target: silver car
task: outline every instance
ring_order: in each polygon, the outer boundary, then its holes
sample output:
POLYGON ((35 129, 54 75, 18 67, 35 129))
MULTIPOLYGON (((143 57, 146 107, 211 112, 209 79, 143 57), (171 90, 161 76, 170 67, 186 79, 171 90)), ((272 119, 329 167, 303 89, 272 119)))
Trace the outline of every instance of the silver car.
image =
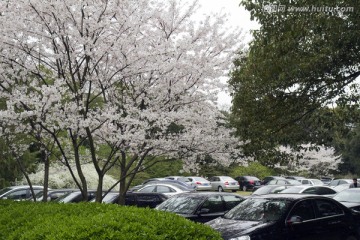
POLYGON ((235 192, 239 190, 239 182, 234 179, 228 176, 214 176, 210 178, 209 177, 210 184, 211 182, 212 190, 213 190, 221 192, 226 190, 230 190, 233 192, 235 192))
POLYGON ((211 191, 212 189, 211 182, 202 177, 192 176, 189 177, 187 177, 192 183, 193 184, 196 186, 196 190, 201 191, 211 191))

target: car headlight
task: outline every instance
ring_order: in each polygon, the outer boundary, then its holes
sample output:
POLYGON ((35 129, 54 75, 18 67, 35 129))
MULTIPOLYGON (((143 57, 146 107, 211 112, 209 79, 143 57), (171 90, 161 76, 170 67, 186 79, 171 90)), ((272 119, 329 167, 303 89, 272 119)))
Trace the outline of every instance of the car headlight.
POLYGON ((242 236, 229 239, 230 240, 251 240, 250 236, 246 235, 244 236, 242 236))

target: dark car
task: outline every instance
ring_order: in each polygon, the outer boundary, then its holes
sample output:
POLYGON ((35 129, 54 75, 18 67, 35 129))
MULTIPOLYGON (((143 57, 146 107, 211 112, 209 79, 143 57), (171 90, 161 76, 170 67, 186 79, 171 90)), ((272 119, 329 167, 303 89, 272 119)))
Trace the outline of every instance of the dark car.
POLYGON ((283 194, 279 194, 261 195, 248 198, 239 204, 223 216, 206 223, 214 229, 220 232, 222 236, 225 240, 235 239, 254 240, 331 240, 352 240, 359 239, 359 224, 357 216, 350 210, 335 200, 327 197, 316 195, 299 195, 283 194))
POLYGON ((204 223, 223 215, 228 211, 245 199, 237 194, 225 192, 199 192, 197 193, 185 193, 176 195, 172 197, 156 207, 156 209, 175 213, 180 215, 188 219, 196 222, 200 222, 204 223))
POLYGON ((261 184, 261 180, 254 176, 238 176, 240 177, 235 177, 235 181, 236 179, 239 183, 240 189, 243 191, 251 190, 254 189, 255 186, 260 186, 261 184))
POLYGON ((349 208, 357 211, 360 212, 360 188, 350 188, 345 190, 344 190, 336 194, 333 198, 334 199, 349 208))
MULTIPOLYGON (((53 190, 48 190, 47 195, 47 201, 53 201, 62 196, 71 192, 80 191, 77 189, 51 189, 53 190)), ((36 201, 43 201, 44 193, 42 190, 35 195, 36 201)), ((33 201, 33 198, 28 199, 32 201, 33 201)))
POLYGON ((83 197, 81 191, 70 192, 70 193, 65 194, 58 198, 54 200, 54 202, 65 203, 73 203, 86 202, 91 200, 96 197, 96 190, 89 190, 87 191, 88 195, 86 199, 83 199, 83 197))
MULTIPOLYGON (((131 206, 144 207, 154 208, 161 203, 168 199, 169 198, 165 195, 161 193, 156 193, 152 192, 148 193, 134 192, 127 192, 126 194, 125 201, 125 205, 131 206)), ((118 204, 119 200, 119 193, 115 192, 110 192, 105 195, 102 201, 103 203, 107 203, 118 204)), ((95 199, 93 199, 89 202, 95 202, 95 199)))

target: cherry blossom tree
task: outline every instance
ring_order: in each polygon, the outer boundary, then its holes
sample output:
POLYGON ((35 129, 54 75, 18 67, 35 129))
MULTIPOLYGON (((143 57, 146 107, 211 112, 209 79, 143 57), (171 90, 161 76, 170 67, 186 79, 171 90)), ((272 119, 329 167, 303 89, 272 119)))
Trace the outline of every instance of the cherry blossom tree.
MULTIPOLYGON (((156 163, 158 156, 169 158, 182 158, 188 168, 196 169, 195 160, 209 154, 223 164, 228 164, 239 149, 240 141, 232 137, 232 130, 224 127, 224 120, 216 105, 217 92, 224 87, 219 79, 227 75, 235 55, 241 46, 241 32, 237 30, 229 31, 225 28, 225 15, 203 17, 201 21, 193 18, 199 6, 197 1, 189 3, 178 0, 157 1, 139 0, 81 0, 16 0, 0 1, 0 21, 2 32, 0 39, 0 75, 1 99, 5 99, 7 108, 0 113, 3 137, 25 132, 36 141, 41 141, 47 153, 67 167, 85 197, 88 186, 82 165, 91 162, 98 175, 98 192, 103 189, 103 179, 108 170, 119 165, 120 195, 124 195, 136 173, 156 163), (48 144, 55 144, 56 150, 49 151, 48 144)), ((97 202, 102 199, 98 193, 97 202)))
POLYGON ((306 144, 307 145, 302 145, 303 149, 298 151, 295 151, 288 147, 283 146, 279 147, 279 150, 291 156, 293 161, 289 161, 285 168, 289 170, 294 170, 295 168, 298 173, 302 171, 309 172, 313 176, 317 176, 317 177, 329 175, 332 171, 336 171, 338 168, 338 166, 341 162, 341 156, 336 153, 334 147, 328 147, 320 145, 306 144))

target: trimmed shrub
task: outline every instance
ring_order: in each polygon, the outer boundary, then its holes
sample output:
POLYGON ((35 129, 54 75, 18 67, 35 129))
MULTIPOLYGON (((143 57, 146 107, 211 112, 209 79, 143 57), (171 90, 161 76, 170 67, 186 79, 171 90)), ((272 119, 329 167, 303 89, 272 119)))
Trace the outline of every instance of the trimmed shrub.
POLYGON ((147 208, 141 208, 126 206, 121 206, 110 204, 88 203, 68 204, 33 202, 15 202, 7 200, 0 200, 0 240, 10 240, 15 239, 19 240, 30 239, 42 240, 69 239, 81 240, 96 239, 120 239, 129 240, 133 239, 160 240, 164 239, 171 240, 201 239, 212 240, 221 239, 219 234, 208 226, 199 223, 195 223, 175 214, 169 213, 147 208))

